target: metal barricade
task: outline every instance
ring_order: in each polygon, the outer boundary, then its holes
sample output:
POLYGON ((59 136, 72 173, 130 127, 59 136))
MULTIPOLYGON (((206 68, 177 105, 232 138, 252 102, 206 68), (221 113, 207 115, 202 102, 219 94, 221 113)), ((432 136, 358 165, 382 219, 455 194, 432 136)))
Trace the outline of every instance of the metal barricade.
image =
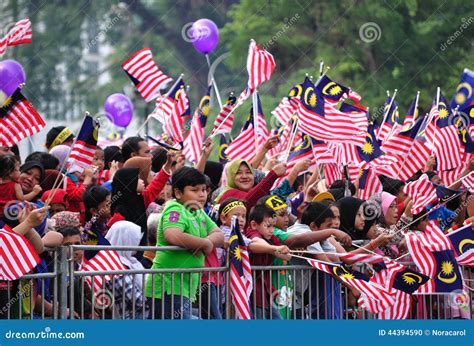
MULTIPOLYGON (((51 253, 53 271, 26 275, 15 282, 7 282, 8 287, 0 287, 0 301, 4 303, 0 308, 0 319, 160 319, 166 317, 170 319, 231 319, 235 317, 229 290, 229 263, 222 267, 201 268, 137 269, 86 272, 79 269, 73 258, 74 251, 82 250, 149 251, 188 251, 178 247, 139 247, 74 245, 67 247, 60 247, 51 253), (166 296, 163 289, 159 290, 162 295, 154 298, 145 296, 146 276, 153 293, 168 280, 171 287, 179 287, 166 296), (185 287, 197 287, 196 300, 190 300, 185 287), (101 277, 106 279, 102 284, 101 277)), ((357 306, 357 293, 346 287, 329 275, 308 265, 281 265, 277 266, 252 266, 253 290, 250 302, 251 312, 255 319, 371 319, 378 318, 357 306)), ((472 318, 474 275, 472 268, 463 268, 464 283, 469 286, 463 294, 413 295, 409 319, 437 319, 472 318)), ((363 266, 356 269, 363 271, 363 266)))

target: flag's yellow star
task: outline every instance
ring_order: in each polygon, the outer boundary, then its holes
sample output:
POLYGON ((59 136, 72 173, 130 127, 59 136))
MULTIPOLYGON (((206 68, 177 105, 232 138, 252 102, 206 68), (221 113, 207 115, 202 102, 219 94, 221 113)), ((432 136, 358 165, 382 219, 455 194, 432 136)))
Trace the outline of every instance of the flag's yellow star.
POLYGON ((238 260, 240 261, 241 259, 241 253, 239 247, 236 247, 234 251, 234 257, 238 260))
POLYGON ((1 107, 1 108, 5 108, 9 106, 12 102, 13 101, 12 97, 10 97, 6 98, 6 99, 1 107))
POLYGON ((348 279, 351 280, 349 279, 354 279, 354 275, 350 273, 345 273, 339 276, 342 278, 348 279))
POLYGON ((372 154, 374 150, 373 145, 371 143, 367 142, 363 144, 362 150, 364 154, 372 154))
POLYGON ((464 93, 457 93, 455 97, 455 102, 458 104, 462 104, 466 101, 466 97, 464 93))
POLYGON ((330 95, 335 96, 341 93, 342 92, 342 88, 338 85, 337 85, 333 87, 329 90, 330 95))
POLYGON ((413 277, 406 275, 402 275, 402 278, 405 283, 409 285, 413 285, 416 281, 413 277))
POLYGON ((201 112, 202 110, 202 115, 204 116, 208 116, 209 112, 209 105, 205 105, 204 107, 203 105, 201 112))
POLYGON ((443 108, 439 109, 439 117, 442 119, 446 118, 448 115, 448 110, 446 108, 443 108))
POLYGON ((317 101, 316 94, 312 93, 314 94, 311 94, 309 101, 309 103, 311 107, 315 107, 317 103, 317 101))
POLYGON ((453 264, 449 261, 443 261, 441 264, 441 270, 443 274, 447 276, 447 275, 451 274, 454 270, 454 268, 453 264))

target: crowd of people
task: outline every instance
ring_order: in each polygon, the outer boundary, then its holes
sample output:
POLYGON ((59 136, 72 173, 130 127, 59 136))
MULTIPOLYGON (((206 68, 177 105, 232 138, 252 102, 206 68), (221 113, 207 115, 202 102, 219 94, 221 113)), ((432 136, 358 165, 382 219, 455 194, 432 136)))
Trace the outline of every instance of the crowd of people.
MULTIPOLYGON (((0 215, 3 225, 26 237, 41 258, 41 262, 33 271, 37 273, 52 271, 53 257, 50 249, 63 245, 94 245, 108 243, 113 246, 180 246, 185 251, 118 251, 122 264, 129 270, 196 268, 217 268, 226 265, 228 244, 233 220, 237 220, 253 266, 309 265, 304 259, 292 256, 295 249, 304 252, 304 256, 331 263, 341 261, 334 253, 376 253, 394 259, 410 260, 403 232, 397 231, 406 226, 407 232, 423 232, 432 217, 444 222, 443 229, 462 224, 474 214, 474 205, 467 190, 458 194, 459 184, 449 187, 457 196, 428 216, 426 208, 416 215, 411 212, 411 201, 404 192, 405 182, 381 176, 383 192, 366 201, 356 198, 358 181, 337 180, 328 185, 321 173, 321 166, 309 172, 310 160, 299 160, 288 175, 286 164, 264 157, 278 142, 278 137, 270 137, 251 161, 235 160, 226 164, 209 160, 213 145, 211 140, 205 141, 200 161, 191 166, 179 151, 159 146, 151 149, 146 139, 136 136, 126 138, 120 146, 97 147, 91 167, 84 170, 69 169, 67 160, 75 136, 67 127, 61 126, 50 129, 45 145, 48 150, 35 152, 21 159, 16 148, 0 147, 0 215)), ((184 272, 179 278, 173 274, 119 275, 106 285, 114 295, 114 308, 122 318, 188 318, 192 316, 193 303, 198 297, 209 300, 202 304, 200 316, 211 319, 223 319, 225 278, 218 270, 199 273, 184 272)), ((45 281, 35 285, 21 306, 8 301, 20 292, 22 279, 11 281, 0 281, 0 306, 10 306, 0 311, 0 318, 15 318, 42 310, 45 316, 52 316, 56 298, 51 287, 41 287, 45 281)), ((299 318, 311 318, 311 307, 320 303, 313 292, 313 300, 303 299, 323 278, 329 283, 334 306, 342 306, 341 284, 327 274, 307 271, 292 277, 285 272, 277 279, 290 281, 294 304, 291 308, 299 318)), ((269 300, 281 298, 274 291, 282 286, 263 270, 254 276, 252 314, 255 319, 291 318, 269 300)), ((67 285, 77 285, 75 303, 67 314, 89 318, 96 314, 85 292, 92 296, 91 289, 78 280, 67 285)), ((424 172, 432 182, 439 183, 432 157, 412 179, 416 179, 424 172)), ((76 270, 80 269, 85 252, 77 249, 71 257, 76 270)), ((351 290, 346 302, 355 306, 359 292, 351 290)), ((462 175, 474 171, 474 160, 470 160, 462 175)), ((328 318, 317 309, 319 318, 328 318)))

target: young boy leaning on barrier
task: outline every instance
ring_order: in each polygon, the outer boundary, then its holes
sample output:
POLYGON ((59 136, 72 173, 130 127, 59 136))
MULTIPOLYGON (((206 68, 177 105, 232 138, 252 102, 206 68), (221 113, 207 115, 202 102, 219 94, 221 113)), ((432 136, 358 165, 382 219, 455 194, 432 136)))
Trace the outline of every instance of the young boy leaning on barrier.
POLYGON ((165 206, 162 213, 157 232, 157 246, 179 246, 188 250, 172 251, 157 251, 153 263, 152 269, 170 269, 170 273, 149 275, 146 277, 145 295, 151 298, 154 305, 151 309, 154 313, 152 317, 159 319, 190 318, 191 301, 195 299, 200 280, 200 273, 172 273, 177 268, 204 268, 204 258, 212 252, 214 248, 223 246, 224 238, 222 232, 206 213, 202 209, 207 199, 207 193, 205 176, 196 169, 188 167, 183 167, 174 172, 172 178, 172 185, 174 200, 170 200, 165 206))

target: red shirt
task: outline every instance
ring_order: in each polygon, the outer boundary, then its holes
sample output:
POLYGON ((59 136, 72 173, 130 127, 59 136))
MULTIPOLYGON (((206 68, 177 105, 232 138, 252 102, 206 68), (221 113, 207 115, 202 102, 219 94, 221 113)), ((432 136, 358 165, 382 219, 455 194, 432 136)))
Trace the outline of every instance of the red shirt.
MULTIPOLYGON (((253 294, 255 295, 257 307, 266 308, 270 308, 269 297, 273 297, 275 289, 272 284, 270 278, 270 273, 269 269, 264 271, 256 271, 255 276, 254 289, 253 294), (262 285, 263 287, 263 298, 262 295, 262 285)), ((252 266, 271 266, 274 256, 270 254, 262 254, 250 253, 250 262, 252 266)), ((246 236, 251 239, 256 238, 261 238, 268 242, 269 244, 277 246, 283 245, 277 237, 273 235, 269 240, 263 239, 258 231, 248 228, 245 232, 246 236)))
POLYGON ((4 213, 4 209, 5 207, 9 202, 17 200, 15 190, 15 186, 16 182, 14 181, 10 181, 12 182, 0 183, 0 217, 3 217, 4 213))

